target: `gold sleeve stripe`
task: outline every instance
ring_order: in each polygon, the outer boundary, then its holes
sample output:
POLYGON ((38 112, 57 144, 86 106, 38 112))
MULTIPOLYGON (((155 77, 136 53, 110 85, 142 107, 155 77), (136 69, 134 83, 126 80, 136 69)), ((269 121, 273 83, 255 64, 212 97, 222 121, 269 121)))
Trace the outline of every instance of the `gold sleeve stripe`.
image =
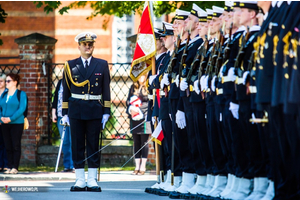
POLYGON ((104 107, 106 107, 110 108, 111 106, 111 102, 109 101, 104 101, 104 107))
POLYGON ((68 102, 62 102, 62 109, 68 109, 68 102))

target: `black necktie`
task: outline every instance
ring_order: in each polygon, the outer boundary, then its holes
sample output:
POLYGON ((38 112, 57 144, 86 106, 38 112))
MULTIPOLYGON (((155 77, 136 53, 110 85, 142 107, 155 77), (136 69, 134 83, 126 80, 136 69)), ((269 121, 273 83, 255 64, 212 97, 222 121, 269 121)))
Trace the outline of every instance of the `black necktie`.
POLYGON ((85 68, 87 71, 88 67, 88 61, 86 59, 85 64, 85 68))

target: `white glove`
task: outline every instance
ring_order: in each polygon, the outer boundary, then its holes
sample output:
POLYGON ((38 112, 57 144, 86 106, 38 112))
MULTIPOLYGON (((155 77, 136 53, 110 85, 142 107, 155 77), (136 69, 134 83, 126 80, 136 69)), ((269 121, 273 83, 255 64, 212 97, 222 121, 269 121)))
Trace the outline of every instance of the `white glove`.
POLYGON ((230 81, 234 82, 236 80, 236 76, 234 72, 234 67, 231 67, 228 72, 227 78, 228 77, 230 81))
POLYGON ((195 92, 199 95, 200 94, 199 81, 200 80, 196 80, 195 82, 194 80, 194 85, 193 85, 195 92))
POLYGON ((252 124, 254 124, 254 121, 256 118, 254 113, 252 113, 252 117, 253 121, 252 124))
POLYGON ((219 73, 220 77, 223 77, 223 72, 224 64, 220 69, 219 73))
POLYGON ((149 78, 149 85, 151 85, 153 81, 156 77, 158 75, 151 75, 149 78))
POLYGON ((159 121, 159 117, 156 118, 156 120, 154 116, 153 115, 151 119, 153 126, 157 120, 158 123, 159 121))
POLYGON ((61 120, 60 123, 61 125, 66 126, 64 125, 69 126, 70 126, 69 118, 68 115, 64 115, 61 120))
POLYGON ((160 83, 160 88, 163 89, 166 84, 166 86, 170 85, 169 78, 168 79, 168 74, 164 74, 163 78, 160 83))
POLYGON ((186 79, 183 79, 180 83, 180 89, 181 91, 185 91, 188 87, 188 82, 187 84, 186 79))
POLYGON ((183 129, 187 126, 186 125, 185 113, 179 110, 178 110, 176 114, 176 122, 178 126, 178 128, 183 129))
POLYGON ((215 83, 215 79, 216 81, 217 76, 214 76, 211 82, 211 88, 214 93, 216 89, 215 83))
POLYGON ((247 72, 244 72, 243 77, 243 84, 246 85, 247 78, 249 74, 249 71, 245 71, 247 72))
POLYGON ((179 75, 177 75, 175 79, 175 83, 178 88, 179 86, 179 75))
POLYGON ((204 89, 204 87, 205 75, 203 75, 202 77, 201 75, 200 81, 201 91, 205 90, 204 89))
POLYGON ((104 130, 106 122, 108 121, 110 115, 108 114, 103 114, 102 118, 103 130, 104 130))
POLYGON ((204 80, 204 87, 206 91, 208 88, 208 84, 209 76, 207 75, 204 80))
POLYGON ((151 120, 153 125, 154 125, 156 121, 155 117, 152 116, 151 120))
POLYGON ((239 105, 234 103, 230 102, 230 106, 229 109, 231 112, 234 118, 239 119, 239 115, 238 111, 239 109, 239 105))

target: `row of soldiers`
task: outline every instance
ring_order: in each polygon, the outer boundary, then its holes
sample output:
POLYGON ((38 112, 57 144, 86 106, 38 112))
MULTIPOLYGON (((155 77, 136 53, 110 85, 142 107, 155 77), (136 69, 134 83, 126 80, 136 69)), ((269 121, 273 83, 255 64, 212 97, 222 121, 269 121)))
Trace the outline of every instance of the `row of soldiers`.
POLYGON ((300 133, 299 113, 300 109, 300 74, 298 68, 299 31, 300 27, 299 2, 273 1, 246 1, 232 2, 226 1, 224 8, 214 6, 210 9, 203 10, 195 4, 190 12, 177 10, 173 25, 163 21, 163 31, 156 31, 156 44, 157 48, 156 65, 157 75, 149 76, 149 90, 157 93, 153 110, 149 107, 148 118, 157 119, 161 124, 164 136, 160 150, 162 157, 160 165, 164 173, 160 181, 146 190, 147 192, 176 199, 241 199, 245 200, 300 199, 300 159, 298 158, 300 133))

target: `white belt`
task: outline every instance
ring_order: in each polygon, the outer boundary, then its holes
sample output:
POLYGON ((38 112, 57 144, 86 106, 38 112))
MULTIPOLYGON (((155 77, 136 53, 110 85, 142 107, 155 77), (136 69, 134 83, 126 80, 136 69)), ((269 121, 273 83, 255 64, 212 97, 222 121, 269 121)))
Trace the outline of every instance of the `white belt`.
POLYGON ((78 94, 73 94, 72 92, 71 97, 72 97, 76 99, 89 100, 101 100, 102 98, 102 96, 101 95, 97 95, 83 94, 84 95, 78 94))
POLYGON ((165 92, 161 90, 160 89, 159 95, 160 93, 160 97, 165 95, 165 92))
POLYGON ((219 90, 217 87, 216 91, 217 95, 219 95, 223 94, 223 88, 219 88, 219 90))
POLYGON ((257 89, 256 86, 249 86, 250 93, 257 93, 257 89))
POLYGON ((239 84, 243 84, 244 83, 244 79, 242 78, 237 78, 236 82, 239 86, 239 84))
POLYGON ((227 82, 233 82, 233 81, 230 77, 226 76, 223 76, 222 79, 222 83, 227 82))
POLYGON ((149 100, 153 100, 153 95, 148 94, 148 98, 149 100))

